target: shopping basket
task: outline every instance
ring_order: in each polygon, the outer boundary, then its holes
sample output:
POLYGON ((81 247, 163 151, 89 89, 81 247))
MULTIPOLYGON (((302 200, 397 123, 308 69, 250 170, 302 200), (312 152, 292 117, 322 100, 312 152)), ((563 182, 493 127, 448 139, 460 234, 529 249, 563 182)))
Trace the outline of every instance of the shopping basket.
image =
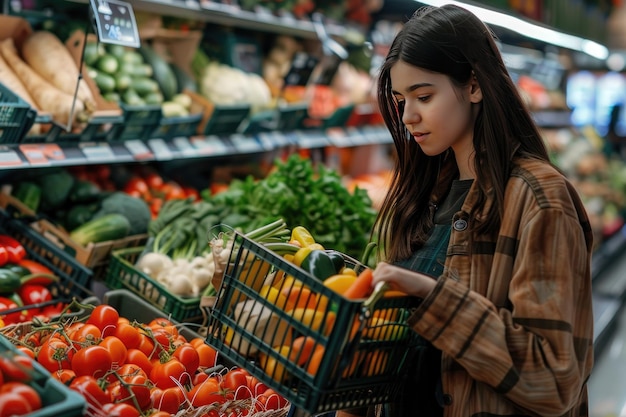
MULTIPOLYGON (((419 298, 405 296, 380 298, 370 303, 347 299, 325 286, 319 279, 272 251, 233 230, 229 236, 234 242, 214 306, 208 311, 207 342, 236 364, 245 369, 285 397, 295 409, 305 411, 313 415, 334 410, 391 402, 400 398, 407 377, 404 370, 408 369, 414 358, 412 347, 417 344, 417 336, 406 323, 406 319, 419 304, 419 298), (276 291, 268 291, 268 285, 279 290, 284 298, 276 297, 276 291)), ((346 256, 346 261, 359 271, 364 266, 346 256)))

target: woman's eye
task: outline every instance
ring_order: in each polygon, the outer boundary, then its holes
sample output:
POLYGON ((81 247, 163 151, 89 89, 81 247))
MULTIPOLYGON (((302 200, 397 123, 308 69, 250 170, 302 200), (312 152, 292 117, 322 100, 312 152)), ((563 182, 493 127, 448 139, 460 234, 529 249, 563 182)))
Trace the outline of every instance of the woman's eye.
POLYGON ((429 95, 425 95, 427 96, 421 96, 417 97, 417 100, 421 102, 426 102, 432 97, 429 95))

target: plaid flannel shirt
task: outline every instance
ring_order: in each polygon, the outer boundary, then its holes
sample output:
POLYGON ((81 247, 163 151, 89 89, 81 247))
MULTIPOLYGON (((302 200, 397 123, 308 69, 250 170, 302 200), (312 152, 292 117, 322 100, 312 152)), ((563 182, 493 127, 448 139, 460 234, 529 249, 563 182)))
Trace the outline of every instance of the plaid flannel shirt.
MULTIPOLYGON (((520 159, 515 164, 505 191, 504 217, 497 238, 474 234, 471 245, 468 230, 463 227, 476 196, 476 181, 472 186, 461 210, 455 216, 443 275, 439 277, 436 287, 424 300, 409 322, 414 329, 442 352, 442 377, 446 417, 549 416, 588 416, 586 384, 593 364, 593 329, 591 275, 592 233, 582 202, 573 187, 564 176, 544 162, 520 159)), ((419 413, 419 403, 414 409, 419 413)))

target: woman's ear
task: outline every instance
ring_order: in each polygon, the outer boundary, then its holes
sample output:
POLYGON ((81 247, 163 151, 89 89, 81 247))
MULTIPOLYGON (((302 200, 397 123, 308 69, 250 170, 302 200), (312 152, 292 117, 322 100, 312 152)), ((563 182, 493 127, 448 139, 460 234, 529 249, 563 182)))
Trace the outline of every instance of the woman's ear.
POLYGON ((472 71, 472 76, 470 82, 470 101, 473 103, 478 103, 482 101, 482 91, 474 73, 472 71))

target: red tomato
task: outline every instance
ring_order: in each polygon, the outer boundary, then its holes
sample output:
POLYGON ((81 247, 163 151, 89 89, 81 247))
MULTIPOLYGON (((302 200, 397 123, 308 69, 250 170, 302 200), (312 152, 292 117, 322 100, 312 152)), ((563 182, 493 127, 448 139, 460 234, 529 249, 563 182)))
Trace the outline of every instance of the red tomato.
POLYGON ((190 375, 194 375, 198 369, 200 361, 199 355, 196 349, 188 343, 185 343, 178 346, 173 353, 173 356, 185 365, 186 370, 190 375))
POLYGON ((77 376, 85 375, 97 378, 102 377, 106 372, 110 370, 113 362, 111 354, 105 347, 94 345, 92 346, 88 346, 78 350, 74 355, 71 361, 72 368, 77 376))
POLYGON ((54 275, 54 273, 51 269, 39 262, 28 258, 24 258, 18 262, 18 265, 22 266, 29 270, 31 274, 36 274, 40 273, 45 274, 54 275))
POLYGON ((148 415, 148 417, 171 417, 172 414, 168 412, 164 411, 156 411, 148 415))
POLYGON ((118 338, 114 336, 107 336, 100 341, 99 345, 104 347, 110 352, 114 367, 115 366, 121 366, 125 363, 127 354, 127 349, 123 342, 118 338))
POLYGON ((176 382, 183 384, 189 383, 190 376, 186 371, 185 367, 182 362, 175 358, 173 358, 163 363, 156 363, 150 373, 150 380, 158 387, 163 389, 176 386, 176 382))
POLYGON ((75 372, 73 370, 67 369, 62 369, 57 371, 51 372, 51 376, 59 381, 65 385, 69 385, 73 380, 76 376, 75 372))
POLYGON ((16 346, 16 349, 26 355, 32 358, 32 359, 36 359, 36 355, 34 351, 31 347, 20 345, 21 346, 16 346))
POLYGON ((19 287, 18 293, 24 304, 27 305, 47 302, 52 300, 52 295, 49 289, 45 286, 38 284, 24 284, 19 287))
POLYGON ((125 185, 123 191, 127 193, 139 193, 140 195, 148 197, 150 195, 150 191, 148 186, 146 182, 140 177, 134 176, 129 179, 125 185))
POLYGON ((273 390, 273 389, 269 388, 261 395, 266 397, 265 406, 266 410, 279 410, 287 406, 287 400, 279 394, 273 390))
POLYGON ((33 387, 22 382, 15 381, 7 382, 0 386, 0 397, 7 393, 15 393, 23 397, 30 405, 33 411, 41 409, 42 404, 42 400, 39 394, 33 387))
POLYGON ((37 354, 37 362, 51 373, 61 369, 71 369, 71 361, 75 351, 68 343, 58 338, 52 338, 43 342, 37 354))
POLYGON ((18 381, 23 382, 30 381, 33 370, 33 358, 19 354, 12 355, 8 354, 9 355, 0 355, 0 371, 3 375, 5 381, 18 381))
POLYGON ((232 369, 224 375, 220 385, 228 392, 234 393, 234 400, 249 398, 252 396, 252 391, 248 388, 246 374, 242 372, 238 369, 232 369))
POLYGON ((151 191, 159 191, 163 185, 164 181, 162 177, 158 174, 153 172, 154 173, 148 173, 148 174, 144 176, 144 179, 151 191))
POLYGON ((19 323, 21 314, 19 311, 7 314, 2 314, 2 311, 10 309, 14 309, 19 307, 16 302, 8 298, 0 296, 0 316, 6 324, 19 323))
POLYGON ((134 349, 127 349, 126 362, 128 364, 132 364, 140 367, 146 374, 146 375, 150 375, 153 365, 150 360, 143 351, 134 348, 134 349))
POLYGON ((188 392, 187 397, 195 408, 196 407, 217 403, 218 404, 223 404, 226 400, 226 398, 220 390, 219 384, 215 378, 209 378, 200 384, 195 386, 188 392))
POLYGON ((100 304, 95 307, 90 314, 89 318, 87 319, 86 323, 94 325, 100 329, 103 337, 113 334, 117 326, 117 323, 119 319, 119 313, 114 307, 104 304, 100 304))
POLYGON ((6 393, 0 396, 0 417, 8 417, 24 415, 31 413, 33 410, 30 404, 20 395, 16 393, 6 393))
POLYGON ((110 394, 114 403, 126 403, 130 405, 135 405, 135 401, 142 411, 143 410, 147 409, 151 403, 149 382, 145 374, 134 373, 136 374, 130 374, 120 375, 121 380, 118 380, 108 385, 106 389, 110 394))
POLYGON ((251 390, 253 397, 256 397, 264 393, 268 389, 267 385, 262 382, 260 382, 257 378, 253 376, 249 375, 247 377, 246 375, 247 381, 247 385, 250 390, 251 390))
POLYGON ((135 348, 139 347, 142 338, 140 333, 138 329, 129 323, 122 321, 118 321, 118 323, 113 334, 121 340, 128 349, 135 348))
POLYGON ((70 339, 74 342, 74 346, 79 349, 83 346, 87 346, 92 345, 96 343, 101 339, 102 335, 101 330, 93 324, 84 323, 82 326, 76 326, 76 329, 72 331, 68 331, 68 335, 70 339))
POLYGON ((115 404, 111 403, 103 406, 102 410, 107 416, 112 417, 138 417, 141 415, 140 411, 131 405, 124 403, 119 403, 115 404))
POLYGON ((200 367, 209 368, 216 366, 217 351, 212 347, 205 343, 196 345, 196 349, 199 355, 199 360, 200 358, 199 365, 200 367))
POLYGON ((178 387, 173 387, 162 389, 158 387, 154 387, 151 392, 152 407, 155 409, 173 414, 177 413, 181 405, 185 400, 185 393, 178 387))
POLYGON ((87 375, 82 375, 73 379, 68 388, 75 390, 85 397, 86 402, 99 409, 106 404, 111 403, 111 398, 110 394, 103 390, 98 383, 97 379, 87 375))

